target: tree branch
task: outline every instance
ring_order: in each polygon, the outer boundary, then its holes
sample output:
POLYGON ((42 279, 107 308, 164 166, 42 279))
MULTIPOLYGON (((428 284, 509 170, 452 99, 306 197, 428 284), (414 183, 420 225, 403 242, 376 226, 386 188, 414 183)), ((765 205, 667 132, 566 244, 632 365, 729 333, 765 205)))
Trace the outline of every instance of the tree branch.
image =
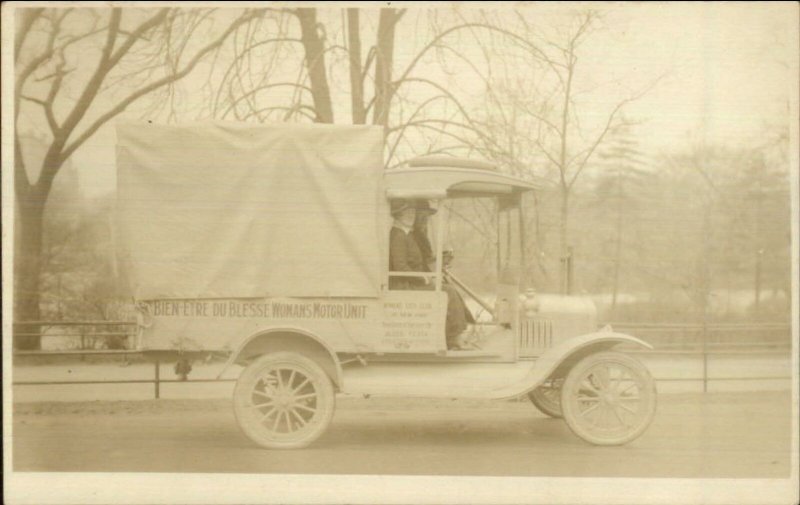
POLYGON ((538 113, 533 111, 527 104, 521 103, 517 100, 514 100, 515 104, 523 109, 525 113, 533 117, 553 130, 557 135, 561 135, 561 129, 551 121, 542 115, 538 113))
POLYGON ((237 54, 234 59, 228 67, 220 83, 216 96, 215 103, 219 103, 221 95, 229 76, 231 72, 234 68, 237 68, 238 62, 248 54, 258 47, 273 43, 292 42, 301 42, 301 39, 289 38, 276 38, 272 39, 261 41, 244 48, 242 52, 237 54))
MULTIPOLYGON (((119 62, 129 51, 136 42, 142 39, 145 34, 153 28, 163 22, 167 19, 167 15, 171 10, 167 8, 163 8, 155 15, 141 24, 127 36, 123 43, 110 57, 107 65, 109 69, 115 67, 119 62)), ((113 51, 113 42, 111 48, 113 51)))
POLYGON ((16 132, 14 136, 14 146, 15 152, 14 156, 15 160, 14 165, 14 177, 15 193, 18 198, 24 200, 30 190, 31 186, 27 173, 23 156, 19 132, 16 132))
POLYGON ((524 45, 537 51, 530 42, 511 31, 494 26, 487 23, 465 23, 450 28, 437 35, 415 56, 397 81, 401 81, 405 80, 426 52, 435 46, 446 36, 458 30, 476 28, 480 28, 496 32, 504 35, 516 40, 524 45))
MULTIPOLYGON (((430 98, 421 103, 413 113, 409 117, 408 121, 399 126, 398 136, 388 153, 388 159, 392 159, 395 151, 403 137, 403 134, 405 130, 413 121, 417 114, 429 104, 439 99, 443 98, 447 99, 448 97, 444 95, 437 95, 430 98)), ((398 129, 398 127, 387 129, 387 133, 388 133, 398 129)))
POLYGON ((376 47, 372 46, 369 50, 365 60, 364 65, 361 76, 362 83, 366 77, 373 62, 374 62, 376 51, 376 47))
POLYGON ((393 85, 396 93, 403 84, 417 82, 427 84, 433 87, 439 91, 453 102, 466 120, 474 126, 474 122, 464 107, 456 97, 448 90, 443 86, 429 79, 425 78, 410 77, 400 81, 394 81, 393 85))
POLYGON ((254 95, 259 92, 268 89, 276 87, 283 87, 287 86, 311 92, 309 87, 305 85, 293 82, 281 82, 279 83, 272 83, 256 87, 248 92, 234 99, 232 102, 222 114, 221 118, 225 118, 236 105, 249 97, 254 95))
MULTIPOLYGON (((660 76, 649 85, 645 87, 638 93, 618 103, 609 115, 608 119, 604 128, 593 143, 589 147, 582 152, 585 154, 576 171, 570 179, 568 186, 570 188, 574 185, 575 181, 585 167, 588 161, 597 148, 602 142, 607 134, 612 128, 612 124, 616 116, 625 105, 637 100, 643 96, 653 88, 661 78, 660 76)), ((572 157, 564 168, 565 171, 582 153, 579 153, 572 157)))
POLYGON ((316 121, 316 112, 314 108, 306 105, 299 104, 295 106, 274 106, 266 107, 261 109, 253 110, 243 119, 246 120, 253 116, 259 116, 262 112, 283 111, 288 111, 284 118, 289 119, 294 113, 299 113, 312 121, 316 121), (304 112, 304 109, 311 111, 314 115, 304 112))
POLYGON ((418 121, 408 125, 408 126, 413 127, 435 131, 441 135, 444 135, 449 137, 460 142, 466 147, 471 145, 470 141, 464 137, 457 135, 442 128, 437 127, 422 121, 418 121))
POLYGON ((493 240, 492 234, 482 229, 478 226, 474 224, 474 219, 469 219, 462 214, 457 211, 451 206, 449 210, 449 214, 453 215, 459 218, 468 224, 474 229, 483 237, 489 240, 493 240))
POLYGON ((215 40, 199 50, 183 69, 174 74, 166 76, 130 94, 115 106, 99 117, 77 138, 65 148, 62 155, 64 159, 68 157, 101 127, 105 123, 123 111, 132 103, 143 96, 165 85, 178 80, 189 74, 202 59, 207 54, 221 45, 231 33, 247 22, 261 15, 262 11, 258 10, 243 15, 235 21, 215 40))
POLYGON ((559 166, 559 161, 555 159, 553 155, 547 150, 539 140, 538 141, 537 139, 536 144, 540 149, 542 153, 546 156, 551 163, 557 167, 559 166))
POLYGON ((17 27, 15 37, 14 57, 16 61, 19 57, 20 51, 29 32, 32 26, 43 12, 44 8, 37 8, 33 9, 22 9, 21 21, 17 27))
POLYGON ((17 75, 15 86, 15 121, 18 116, 20 108, 19 105, 19 96, 22 92, 23 86, 32 73, 41 65, 50 59, 54 55, 55 47, 55 40, 58 34, 60 27, 56 22, 52 22, 52 27, 47 40, 45 51, 41 54, 30 61, 17 75))

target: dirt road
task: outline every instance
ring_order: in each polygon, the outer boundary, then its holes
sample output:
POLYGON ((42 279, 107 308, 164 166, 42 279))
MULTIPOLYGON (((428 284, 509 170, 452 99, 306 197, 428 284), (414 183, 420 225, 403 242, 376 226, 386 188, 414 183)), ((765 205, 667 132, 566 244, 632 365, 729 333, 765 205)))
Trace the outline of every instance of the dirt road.
POLYGON ((590 446, 573 435, 562 421, 548 418, 525 402, 362 399, 340 398, 332 426, 311 448, 297 451, 269 451, 256 448, 239 432, 228 400, 151 400, 145 401, 16 403, 13 426, 14 469, 20 471, 99 472, 209 472, 527 476, 623 477, 788 477, 790 461, 790 395, 787 391, 661 395, 655 422, 644 436, 627 446, 612 448, 590 446))

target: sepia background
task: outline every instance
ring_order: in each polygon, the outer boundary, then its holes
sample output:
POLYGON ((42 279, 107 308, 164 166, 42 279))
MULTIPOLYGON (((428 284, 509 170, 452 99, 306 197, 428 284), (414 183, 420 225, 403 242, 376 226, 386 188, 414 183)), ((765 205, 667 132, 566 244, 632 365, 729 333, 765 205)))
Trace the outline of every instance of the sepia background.
MULTIPOLYGON (((552 185, 527 200, 527 277, 538 291, 590 296, 598 306, 600 322, 643 329, 645 339, 663 345, 694 345, 714 327, 714 343, 738 349, 769 348, 778 352, 754 365, 744 356, 724 365, 735 374, 752 367, 782 371, 786 380, 747 383, 745 390, 772 390, 766 401, 782 415, 777 446, 786 456, 778 474, 788 476, 788 387, 792 278, 790 169, 791 103, 796 99, 796 11, 779 4, 526 4, 516 8, 444 3, 429 9, 410 5, 397 8, 300 6, 235 8, 15 8, 14 15, 14 268, 13 272, 14 346, 18 351, 128 349, 131 342, 122 323, 135 321, 129 294, 117 275, 114 259, 115 121, 125 118, 171 124, 196 121, 309 122, 382 125, 386 132, 385 164, 388 169, 424 154, 448 154, 490 160, 504 173, 547 179, 552 185), (28 325, 39 322, 109 322, 75 331, 69 327, 28 325)), ((455 272, 481 294, 492 293, 497 275, 496 225, 486 209, 472 206, 453 213, 445 236, 456 253, 455 272)), ((670 468, 666 474, 707 476, 700 467, 684 473, 670 468)), ((22 355, 15 364, 35 368, 35 359, 22 355)), ((28 403, 20 412, 31 415, 37 408, 28 403)), ((744 466, 729 475, 748 476, 744 466)))
MULTIPOLYGON (((392 168, 419 154, 444 153, 488 159, 508 174, 548 178, 554 185, 528 202, 528 276, 540 291, 593 295, 607 319, 617 321, 788 321, 790 282, 788 147, 792 23, 781 8, 751 5, 541 5, 518 9, 439 8, 375 9, 16 9, 16 214, 15 319, 125 319, 127 294, 117 285, 112 270, 112 225, 108 214, 115 196, 114 120, 131 118, 170 123, 206 120, 378 124, 387 127, 386 166, 392 168), (566 286, 566 257, 571 257, 571 286, 566 286)), ((451 224, 450 241, 460 259, 456 267, 470 284, 488 293, 494 281, 494 224, 478 214, 451 224)))

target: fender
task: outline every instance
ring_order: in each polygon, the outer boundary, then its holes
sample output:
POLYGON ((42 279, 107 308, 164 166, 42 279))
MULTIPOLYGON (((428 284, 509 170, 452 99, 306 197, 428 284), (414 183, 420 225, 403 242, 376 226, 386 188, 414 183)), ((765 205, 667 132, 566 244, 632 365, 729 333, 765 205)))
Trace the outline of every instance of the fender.
POLYGON ((611 328, 570 338, 545 351, 533 364, 529 373, 521 380, 493 391, 491 397, 499 399, 514 398, 528 393, 543 383, 560 366, 566 363, 569 358, 587 351, 591 353, 604 351, 618 344, 625 343, 634 344, 652 350, 653 346, 638 338, 626 334, 614 332, 611 328))
POLYGON ((336 386, 341 387, 342 375, 342 370, 341 365, 334 350, 328 344, 311 332, 303 328, 292 326, 282 326, 278 327, 262 328, 241 341, 236 348, 231 354, 217 377, 218 380, 236 361, 236 360, 246 346, 256 339, 276 333, 296 333, 304 336, 314 341, 326 350, 335 367, 336 376, 331 378, 336 386))

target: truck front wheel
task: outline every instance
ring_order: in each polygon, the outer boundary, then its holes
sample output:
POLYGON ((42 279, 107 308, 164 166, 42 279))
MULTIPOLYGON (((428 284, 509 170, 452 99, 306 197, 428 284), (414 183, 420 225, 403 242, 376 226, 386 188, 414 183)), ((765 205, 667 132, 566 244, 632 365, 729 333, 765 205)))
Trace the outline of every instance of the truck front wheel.
POLYGON ((335 395, 330 379, 321 367, 312 360, 300 354, 291 352, 277 352, 262 356, 247 366, 238 379, 234 392, 234 410, 237 421, 243 432, 255 443, 265 448, 276 449, 302 448, 312 443, 326 430, 332 418, 335 404, 335 395))
POLYGON ((656 408, 656 392, 654 380, 646 368, 636 359, 618 352, 601 352, 586 357, 575 365, 566 376, 561 393, 561 407, 564 419, 572 431, 582 439, 597 445, 620 445, 631 441, 640 436, 653 420, 656 408))

